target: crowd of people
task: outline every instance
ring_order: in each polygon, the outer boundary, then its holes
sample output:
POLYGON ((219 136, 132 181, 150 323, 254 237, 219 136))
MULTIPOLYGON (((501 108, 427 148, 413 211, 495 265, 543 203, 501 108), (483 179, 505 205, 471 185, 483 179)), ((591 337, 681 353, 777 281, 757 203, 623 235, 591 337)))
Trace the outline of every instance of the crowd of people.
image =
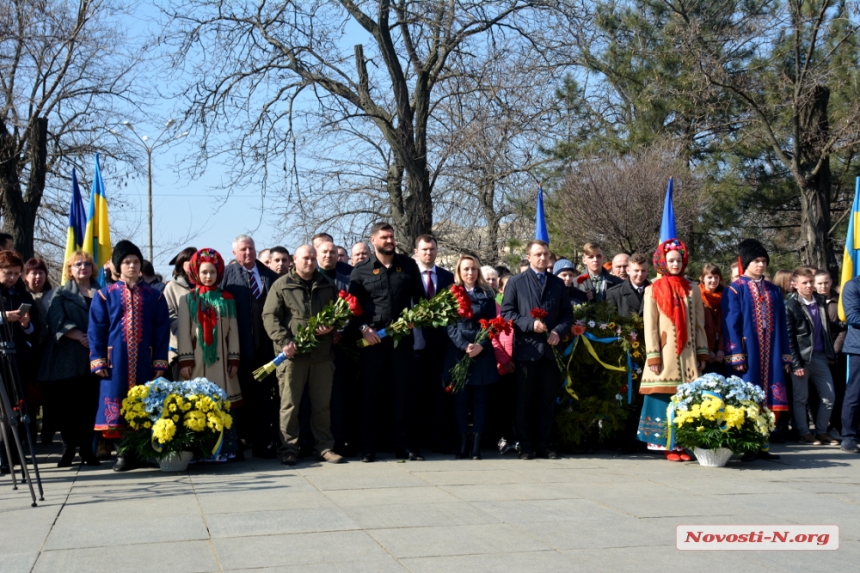
MULTIPOLYGON (((559 457, 553 422, 562 378, 553 350, 572 330, 575 305, 606 304, 621 316, 641 315, 647 363, 638 390, 644 397, 635 438, 671 461, 690 460, 690 451, 667 447, 664 428, 667 405, 678 386, 709 372, 738 376, 763 388, 779 423, 770 441, 796 440, 810 445, 841 445, 842 451, 856 453, 860 373, 860 277, 847 283, 841 296, 847 322, 838 320, 838 298, 828 272, 804 267, 768 276, 769 255, 760 242, 748 238, 740 244, 729 282, 716 264, 705 263, 697 280, 687 277, 688 249, 678 238, 662 242, 653 254, 621 252, 608 261, 599 243, 583 245, 580 271, 572 260, 556 256, 542 240, 531 240, 515 273, 504 266, 485 266, 475 254, 462 253, 448 270, 437 264, 438 245, 433 235, 418 236, 409 255, 398 252, 394 228, 385 222, 372 226, 368 242, 347 249, 322 232, 291 252, 279 245, 258 252, 252 236, 240 235, 233 242, 230 262, 214 249, 185 248, 172 259, 173 275, 165 285, 136 245, 126 240, 116 243, 101 285, 91 255, 79 250, 63 262, 61 287, 50 284, 46 263, 36 258, 25 261, 12 249, 11 235, 0 235, 0 297, 17 352, 16 360, 31 412, 42 411, 40 437, 48 443, 58 431, 64 445, 59 467, 70 467, 77 454, 87 466, 112 457, 123 439, 122 401, 131 387, 162 376, 175 380, 205 377, 226 391, 235 420, 218 455, 204 461, 216 463, 253 457, 277 458, 287 466, 310 454, 333 464, 353 456, 369 464, 382 451, 392 451, 397 459, 422 461, 425 449, 471 459, 482 458, 482 446, 506 437, 523 459, 559 457), (416 328, 398 342, 383 332, 405 309, 456 284, 465 288, 473 313, 446 327, 416 328), (319 346, 299 354, 295 340, 301 328, 343 291, 355 296, 362 309, 344 328, 318 327, 319 346), (512 324, 511 332, 480 341, 480 323, 501 316, 512 324), (450 394, 451 370, 465 355, 471 359, 464 390, 450 394), (256 381, 253 373, 282 352, 287 358, 272 375, 256 381)), ((113 469, 122 472, 146 464, 128 453, 118 454, 113 469)), ((8 472, 12 461, 0 446, 0 471, 8 472)), ((765 446, 758 457, 776 458, 765 446)))

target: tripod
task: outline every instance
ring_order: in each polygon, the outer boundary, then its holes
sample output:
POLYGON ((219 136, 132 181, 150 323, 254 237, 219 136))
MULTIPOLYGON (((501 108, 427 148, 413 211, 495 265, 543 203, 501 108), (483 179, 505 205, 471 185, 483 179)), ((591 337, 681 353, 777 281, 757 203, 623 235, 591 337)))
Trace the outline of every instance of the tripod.
POLYGON ((7 456, 14 490, 18 489, 13 456, 13 444, 20 460, 21 472, 21 481, 28 484, 32 501, 31 507, 37 507, 36 497, 20 435, 22 427, 25 433, 39 492, 39 500, 44 502, 44 493, 35 454, 35 446, 30 424, 31 419, 28 412, 16 359, 16 352, 11 324, 8 319, 4 297, 0 296, 0 350, 0 427, 7 456), (8 423, 14 443, 10 443, 9 436, 6 427, 8 423))

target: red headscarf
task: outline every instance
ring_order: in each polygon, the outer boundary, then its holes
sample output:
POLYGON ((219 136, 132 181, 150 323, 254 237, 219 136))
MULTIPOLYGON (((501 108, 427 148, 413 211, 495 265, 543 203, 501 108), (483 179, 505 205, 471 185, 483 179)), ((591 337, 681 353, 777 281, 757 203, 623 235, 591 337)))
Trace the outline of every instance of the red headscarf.
POLYGON ((196 252, 189 261, 189 278, 196 285, 190 293, 189 301, 190 309, 196 314, 200 328, 198 337, 202 339, 201 344, 204 354, 204 359, 207 365, 212 365, 217 357, 217 347, 214 343, 215 335, 217 328, 220 310, 222 315, 226 314, 227 307, 225 299, 233 299, 225 293, 217 292, 223 276, 225 267, 223 259, 218 252, 210 248, 205 248, 196 252), (210 286, 204 286, 199 274, 200 268, 203 263, 212 263, 216 268, 217 277, 214 284, 210 286))
POLYGON ((663 276, 652 284, 652 292, 660 311, 672 319, 676 333, 676 354, 680 355, 689 338, 687 309, 683 299, 691 293, 691 284, 683 275, 688 263, 687 249, 684 243, 677 239, 670 239, 660 244, 653 255, 653 266, 663 276), (670 251, 678 251, 681 255, 681 269, 679 273, 674 275, 669 272, 666 256, 670 251))

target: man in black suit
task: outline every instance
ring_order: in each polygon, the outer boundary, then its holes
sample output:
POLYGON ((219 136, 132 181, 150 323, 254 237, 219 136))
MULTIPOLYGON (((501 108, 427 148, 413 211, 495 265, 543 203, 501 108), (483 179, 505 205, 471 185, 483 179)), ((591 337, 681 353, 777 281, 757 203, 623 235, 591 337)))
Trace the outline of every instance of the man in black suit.
MULTIPOLYGON (((416 370, 418 381, 418 412, 415 420, 417 433, 421 443, 440 453, 448 453, 446 433, 454 425, 446 422, 451 420, 448 410, 452 405, 446 401, 442 380, 442 370, 449 341, 446 327, 414 329, 416 370)), ((438 251, 436 239, 430 235, 422 235, 416 238, 413 256, 418 265, 425 298, 432 298, 436 294, 450 287, 454 282, 454 274, 435 265, 438 251)))
POLYGON ((418 266, 412 258, 396 253, 394 229, 389 223, 381 222, 371 227, 371 241, 374 251, 369 258, 356 266, 350 276, 350 293, 356 296, 364 312, 353 320, 369 346, 361 350, 362 422, 362 462, 374 462, 376 455, 376 430, 379 389, 390 389, 393 406, 394 445, 396 458, 420 461, 424 459, 417 450, 414 437, 409 433, 410 422, 414 415, 415 395, 417 384, 414 374, 414 338, 412 334, 404 337, 395 348, 391 336, 381 337, 376 333, 396 320, 403 310, 424 297, 424 291, 418 266))
POLYGON ((552 460, 559 456, 549 442, 554 419, 556 401, 561 381, 561 374, 555 361, 551 346, 556 346, 573 325, 573 310, 563 281, 547 272, 549 257, 548 245, 544 241, 534 240, 527 245, 529 268, 509 280, 505 289, 501 313, 505 319, 513 321, 515 330, 513 356, 515 367, 517 401, 515 423, 520 441, 522 459, 534 459, 536 451, 552 460), (531 313, 537 307, 546 312, 546 317, 541 320, 535 319, 531 313))
POLYGON ((650 284, 647 278, 648 272, 648 262, 646 256, 641 253, 634 253, 629 259, 627 270, 628 278, 622 284, 611 287, 607 293, 606 302, 616 308, 620 315, 626 317, 633 313, 642 316, 644 288, 650 284))
POLYGON ((586 268, 586 272, 576 279, 577 288, 586 293, 589 301, 594 302, 601 302, 605 300, 607 291, 612 287, 622 283, 621 279, 609 273, 604 267, 605 257, 601 245, 594 243, 586 243, 583 248, 582 262, 586 268))
POLYGON ((255 244, 251 236, 241 235, 233 241, 233 255, 238 263, 226 266, 220 288, 232 295, 235 301, 239 336, 240 354, 239 380, 244 399, 244 406, 236 411, 239 437, 252 443, 252 452, 255 457, 274 458, 277 450, 278 404, 274 400, 276 384, 276 377, 272 375, 260 382, 254 381, 253 371, 274 359, 273 347, 263 325, 262 313, 267 295, 278 276, 256 258, 255 244))

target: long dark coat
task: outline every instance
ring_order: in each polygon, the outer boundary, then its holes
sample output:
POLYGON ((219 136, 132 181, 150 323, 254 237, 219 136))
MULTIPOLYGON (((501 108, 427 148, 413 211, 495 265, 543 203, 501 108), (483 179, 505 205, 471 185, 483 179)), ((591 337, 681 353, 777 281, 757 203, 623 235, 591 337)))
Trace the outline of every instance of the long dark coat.
MULTIPOLYGON (((472 302, 473 318, 466 320, 459 320, 454 324, 447 327, 449 342, 443 373, 443 379, 446 384, 452 380, 450 371, 465 355, 465 348, 474 341, 480 329, 479 319, 489 320, 496 317, 496 304, 493 294, 488 291, 482 291, 477 288, 469 295, 472 302)), ((474 358, 470 368, 467 380, 467 385, 484 385, 496 382, 499 376, 497 371, 495 355, 491 340, 487 337, 481 344, 483 351, 474 358)))
MULTIPOLYGON (((89 350, 79 342, 63 336, 68 332, 76 328, 87 334, 89 319, 89 305, 74 281, 70 281, 55 291, 47 317, 48 331, 47 344, 39 372, 38 380, 49 381, 63 380, 85 375, 90 373, 89 350)), ((93 295, 98 288, 98 284, 93 284, 93 295)))

